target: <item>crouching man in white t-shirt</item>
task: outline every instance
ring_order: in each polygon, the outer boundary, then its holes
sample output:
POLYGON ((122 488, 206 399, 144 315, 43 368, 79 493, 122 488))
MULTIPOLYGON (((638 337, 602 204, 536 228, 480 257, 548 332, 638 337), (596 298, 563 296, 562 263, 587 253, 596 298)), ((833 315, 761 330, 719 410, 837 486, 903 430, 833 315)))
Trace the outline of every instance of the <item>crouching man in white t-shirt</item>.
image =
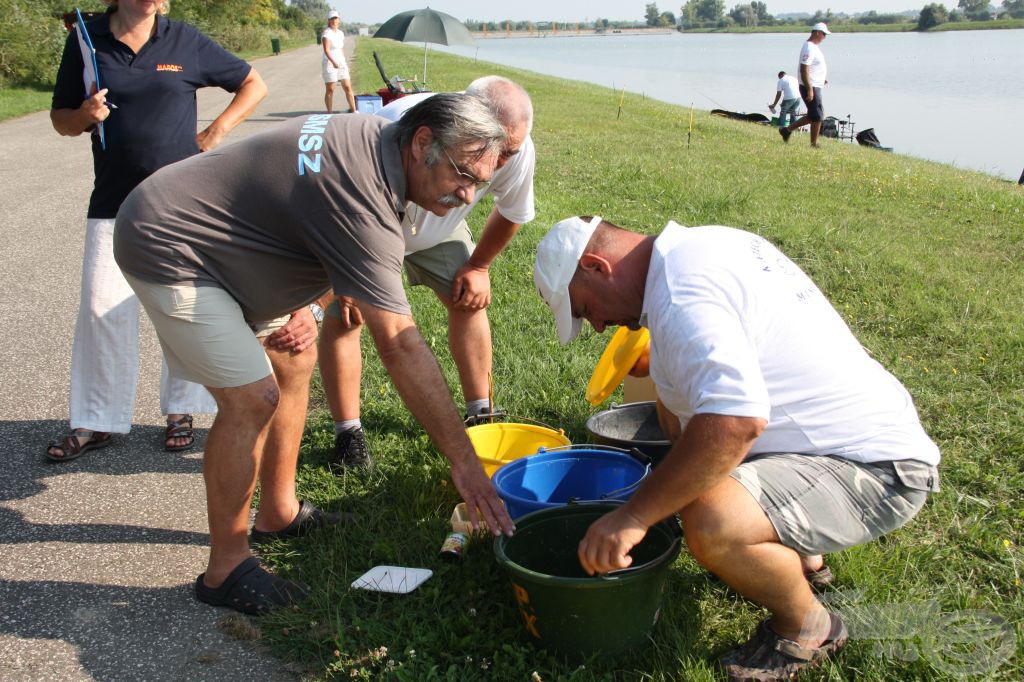
MULTIPOLYGON (((403 223, 406 247, 405 266, 410 284, 430 287, 448 310, 449 344, 459 375, 468 419, 494 411, 489 401, 489 377, 492 366, 492 345, 487 309, 491 301, 489 268, 523 224, 533 219, 535 213, 533 185, 535 153, 530 134, 533 113, 531 100, 523 88, 509 79, 490 75, 471 82, 465 93, 481 98, 487 103, 509 135, 492 178, 488 183, 476 183, 476 197, 469 205, 454 198, 447 215, 441 216, 409 203, 403 223), (485 224, 478 244, 474 244, 466 219, 473 208, 487 194, 494 198, 494 206, 485 224)), ((319 355, 325 392, 335 423, 335 445, 332 460, 335 469, 370 465, 371 458, 360 417, 361 354, 360 349, 361 316, 357 306, 336 302, 327 309, 319 347, 319 355)), ((408 109, 436 93, 420 93, 399 98, 376 113, 396 122, 408 109)), ((442 156, 433 162, 447 166, 454 162, 442 156)), ((455 165, 458 175, 468 175, 455 165)))
POLYGON ((587 319, 598 333, 611 325, 646 326, 651 334, 649 366, 673 441, 672 450, 626 504, 594 523, 579 546, 579 560, 589 574, 628 567, 630 549, 640 542, 651 525, 679 512, 692 556, 736 591, 772 611, 749 642, 726 654, 721 662, 732 679, 785 679, 835 653, 846 643, 846 630, 838 615, 825 610, 811 590, 832 580, 821 555, 865 543, 904 525, 922 508, 930 491, 938 491, 939 450, 923 430, 907 390, 864 350, 826 298, 805 273, 762 236, 718 225, 684 228, 670 221, 658 237, 636 234, 597 219, 575 217, 556 224, 538 245, 534 277, 539 292, 554 313, 561 343, 571 342, 587 319))

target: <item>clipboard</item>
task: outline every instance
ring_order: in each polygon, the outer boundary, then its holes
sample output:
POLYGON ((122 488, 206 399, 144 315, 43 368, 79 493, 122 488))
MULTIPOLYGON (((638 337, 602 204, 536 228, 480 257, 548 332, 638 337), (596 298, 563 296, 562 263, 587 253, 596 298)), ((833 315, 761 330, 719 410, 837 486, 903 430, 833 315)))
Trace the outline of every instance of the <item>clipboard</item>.
MULTIPOLYGON (((77 17, 76 32, 83 59, 83 80, 86 98, 91 97, 102 88, 99 70, 94 47, 79 8, 76 7, 75 12, 77 17)), ((105 139, 104 124, 101 122, 97 124, 102 149, 105 151, 105 139)))

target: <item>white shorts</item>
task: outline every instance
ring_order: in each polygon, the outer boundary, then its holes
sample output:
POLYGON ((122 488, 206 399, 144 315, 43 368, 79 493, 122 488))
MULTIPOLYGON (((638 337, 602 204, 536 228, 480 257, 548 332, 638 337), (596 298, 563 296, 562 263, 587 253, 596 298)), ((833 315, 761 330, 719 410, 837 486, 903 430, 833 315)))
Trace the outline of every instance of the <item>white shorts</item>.
POLYGON ((346 62, 343 57, 335 57, 339 66, 337 69, 326 59, 322 61, 322 75, 325 83, 335 83, 342 80, 350 80, 349 70, 346 62))

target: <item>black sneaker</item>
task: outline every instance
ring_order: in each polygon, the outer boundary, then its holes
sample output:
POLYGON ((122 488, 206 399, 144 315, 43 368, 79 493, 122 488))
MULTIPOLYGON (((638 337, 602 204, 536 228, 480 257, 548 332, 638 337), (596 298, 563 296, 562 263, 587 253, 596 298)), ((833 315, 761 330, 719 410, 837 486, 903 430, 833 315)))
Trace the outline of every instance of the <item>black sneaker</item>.
POLYGON ((792 132, 786 128, 779 128, 779 133, 782 138, 784 142, 788 143, 790 137, 792 132))
POLYGON ((332 461, 332 467, 337 468, 363 468, 372 466, 372 460, 365 434, 361 428, 355 428, 336 435, 332 461))

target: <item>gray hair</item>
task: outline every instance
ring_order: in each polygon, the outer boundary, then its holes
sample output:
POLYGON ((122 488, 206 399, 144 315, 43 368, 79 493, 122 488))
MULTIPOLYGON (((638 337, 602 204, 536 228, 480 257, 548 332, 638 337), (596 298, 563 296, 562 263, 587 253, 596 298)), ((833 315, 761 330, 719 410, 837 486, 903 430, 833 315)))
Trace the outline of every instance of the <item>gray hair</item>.
POLYGON ((396 123, 400 148, 405 149, 409 147, 417 130, 426 125, 433 135, 432 148, 427 160, 428 165, 432 165, 440 158, 446 149, 453 148, 469 152, 478 158, 490 152, 500 152, 506 141, 507 133, 484 101, 477 97, 456 93, 440 93, 430 97, 410 108, 396 123))
POLYGON ((532 130, 533 118, 533 111, 531 99, 524 88, 510 79, 495 75, 489 75, 474 80, 465 90, 466 94, 472 95, 482 99, 491 107, 499 121, 506 127, 510 129, 521 123, 525 123, 528 130, 532 130))

